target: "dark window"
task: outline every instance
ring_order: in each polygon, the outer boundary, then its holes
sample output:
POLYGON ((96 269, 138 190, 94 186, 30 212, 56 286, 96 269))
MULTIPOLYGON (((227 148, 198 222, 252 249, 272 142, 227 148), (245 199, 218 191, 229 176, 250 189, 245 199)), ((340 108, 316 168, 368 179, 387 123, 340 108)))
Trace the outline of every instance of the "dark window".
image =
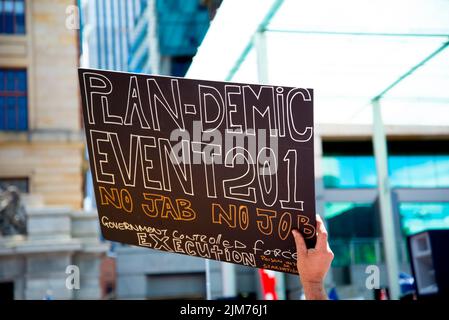
MULTIPOLYGON (((335 256, 332 266, 338 268, 343 268, 352 265, 377 264, 383 261, 380 220, 378 211, 375 204, 369 203, 337 202, 327 202, 325 205, 324 215, 326 219, 329 232, 329 242, 335 256)), ((342 269, 333 274, 337 277, 336 282, 340 281, 344 283, 349 281, 346 274, 347 270, 342 269)))
POLYGON ((182 56, 178 57, 173 57, 171 60, 171 75, 176 76, 182 77, 186 74, 189 67, 192 61, 192 56, 182 56))
POLYGON ((14 283, 12 282, 0 282, 0 301, 9 301, 14 300, 14 283))
POLYGON ((27 96, 27 74, 25 69, 0 69, 0 130, 7 130, 22 131, 28 129, 28 119, 27 96))
POLYGON ((17 187, 20 192, 25 193, 29 193, 29 182, 28 178, 0 178, 0 189, 5 189, 9 187, 9 186, 13 186, 17 187))
POLYGON ((25 0, 0 0, 0 34, 25 34, 25 0))

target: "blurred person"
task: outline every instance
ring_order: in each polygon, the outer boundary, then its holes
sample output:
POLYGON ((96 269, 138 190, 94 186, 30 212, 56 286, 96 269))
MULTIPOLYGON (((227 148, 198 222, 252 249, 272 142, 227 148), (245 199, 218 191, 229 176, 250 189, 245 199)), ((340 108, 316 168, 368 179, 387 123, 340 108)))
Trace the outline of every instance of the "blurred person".
POLYGON ((51 289, 47 289, 43 298, 43 300, 53 300, 53 291, 51 289))
POLYGON ((317 239, 315 248, 307 249, 303 236, 296 230, 293 230, 293 234, 295 241, 297 252, 297 267, 306 300, 327 300, 328 297, 324 288, 324 279, 331 265, 334 255, 328 244, 328 233, 320 216, 316 214, 317 228, 317 239))

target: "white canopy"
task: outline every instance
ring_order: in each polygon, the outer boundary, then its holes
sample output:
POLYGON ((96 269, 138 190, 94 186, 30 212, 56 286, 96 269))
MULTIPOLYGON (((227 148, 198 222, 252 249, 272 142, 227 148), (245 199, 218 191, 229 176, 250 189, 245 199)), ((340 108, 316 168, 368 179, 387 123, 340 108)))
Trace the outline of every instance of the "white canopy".
POLYGON ((384 124, 411 125, 449 125, 449 0, 345 0, 341 1, 323 0, 306 1, 298 0, 275 1, 271 0, 224 0, 186 76, 193 78, 259 83, 257 59, 253 36, 257 30, 264 31, 266 54, 266 82, 271 84, 313 88, 315 97, 315 123, 372 124, 371 100, 380 94, 384 124), (381 93, 394 84, 393 88, 384 94, 381 93))

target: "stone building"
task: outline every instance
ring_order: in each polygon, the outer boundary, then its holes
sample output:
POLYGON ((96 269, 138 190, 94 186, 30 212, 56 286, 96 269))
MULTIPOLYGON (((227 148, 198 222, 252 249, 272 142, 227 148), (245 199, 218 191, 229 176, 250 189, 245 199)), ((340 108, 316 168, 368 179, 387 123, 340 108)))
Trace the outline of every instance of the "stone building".
POLYGON ((43 208, 28 208, 27 213, 27 224, 28 234, 0 237, 0 299, 96 299, 102 296, 100 284, 100 268, 101 258, 107 249, 107 244, 98 242, 98 225, 96 213, 75 211, 63 207, 55 208, 47 207, 43 208), (72 281, 70 277, 79 271, 79 290, 75 286, 76 280, 72 281), (74 271, 73 266, 78 267, 77 271, 74 271))
POLYGON ((77 2, 73 1, 27 0, 29 1, 13 1, 12 19, 13 27, 12 33, 5 33, 10 30, 0 31, 0 100, 0 182, 6 180, 11 183, 19 185, 22 191, 32 194, 35 198, 39 197, 45 205, 67 205, 75 209, 80 209, 82 204, 82 185, 83 147, 81 129, 81 118, 77 76, 78 56, 78 31, 66 28, 66 7, 77 2), (19 28, 17 20, 20 15, 24 15, 24 26, 19 28))
POLYGON ((7 293, 12 288, 14 298, 42 298, 48 289, 50 298, 100 298, 100 292, 98 283, 99 259, 106 249, 98 240, 98 224, 95 220, 96 216, 82 211, 83 193, 84 150, 77 73, 79 57, 79 36, 76 24, 75 0, 16 0, 2 2, 0 9, 0 187, 14 185, 22 192, 28 217, 28 235, 0 236, 0 285, 7 293), (72 264, 78 265, 81 273, 81 289, 85 280, 85 288, 75 294, 65 288, 66 267, 72 264))

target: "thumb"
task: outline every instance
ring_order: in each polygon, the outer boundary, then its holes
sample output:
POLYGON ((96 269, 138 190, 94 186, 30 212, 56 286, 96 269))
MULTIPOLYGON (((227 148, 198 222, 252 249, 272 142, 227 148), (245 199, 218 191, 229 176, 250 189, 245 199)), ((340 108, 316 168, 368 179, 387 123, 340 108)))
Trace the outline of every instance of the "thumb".
POLYGON ((298 256, 299 257, 303 257, 307 255, 307 248, 303 237, 298 230, 294 229, 292 232, 295 240, 296 248, 298 256))

